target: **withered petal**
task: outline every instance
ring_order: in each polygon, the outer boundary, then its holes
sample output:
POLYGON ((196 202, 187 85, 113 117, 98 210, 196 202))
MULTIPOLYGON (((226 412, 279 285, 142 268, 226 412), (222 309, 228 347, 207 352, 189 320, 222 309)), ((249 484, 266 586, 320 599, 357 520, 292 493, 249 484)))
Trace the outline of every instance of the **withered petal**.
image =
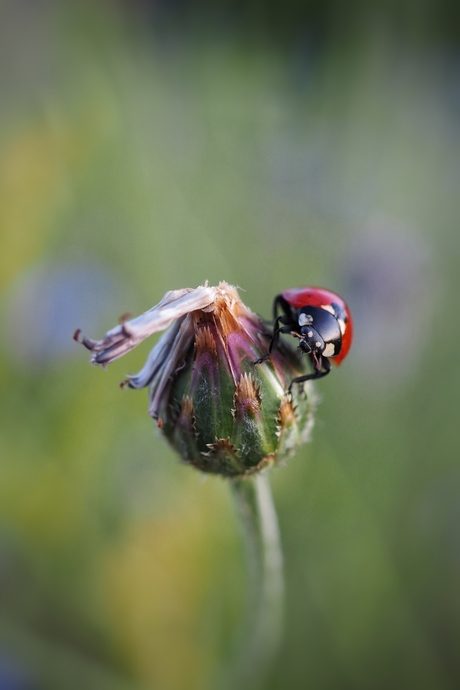
POLYGON ((195 289, 187 288, 167 292, 158 304, 134 319, 126 321, 107 332, 104 338, 100 340, 91 340, 83 337, 81 341, 93 353, 90 359, 91 363, 104 365, 111 362, 129 352, 149 336, 158 331, 164 330, 174 321, 193 311, 205 308, 214 303, 216 288, 205 286, 201 286, 195 289))

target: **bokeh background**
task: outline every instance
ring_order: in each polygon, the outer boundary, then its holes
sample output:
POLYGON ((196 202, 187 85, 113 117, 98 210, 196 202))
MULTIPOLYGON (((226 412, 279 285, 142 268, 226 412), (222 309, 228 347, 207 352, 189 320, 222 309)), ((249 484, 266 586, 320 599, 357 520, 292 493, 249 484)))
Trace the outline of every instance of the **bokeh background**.
POLYGON ((244 289, 243 298, 254 310, 269 318, 273 296, 284 288, 318 283, 344 294, 356 318, 356 342, 344 366, 316 386, 322 399, 312 440, 287 467, 271 472, 286 558, 287 614, 284 641, 266 689, 362 690, 392 688, 448 689, 460 687, 460 582, 459 321, 460 111, 458 16, 445 0, 302 3, 138 1, 3 0, 0 27, 0 283, 1 287, 0 378, 0 687, 4 690, 57 689, 214 690, 234 648, 244 597, 244 565, 238 530, 226 483, 181 466, 148 417, 146 392, 120 391, 118 382, 142 365, 151 341, 104 371, 88 367, 87 354, 71 340, 75 327, 98 338, 125 312, 140 313, 157 302, 166 290, 224 279, 244 289))

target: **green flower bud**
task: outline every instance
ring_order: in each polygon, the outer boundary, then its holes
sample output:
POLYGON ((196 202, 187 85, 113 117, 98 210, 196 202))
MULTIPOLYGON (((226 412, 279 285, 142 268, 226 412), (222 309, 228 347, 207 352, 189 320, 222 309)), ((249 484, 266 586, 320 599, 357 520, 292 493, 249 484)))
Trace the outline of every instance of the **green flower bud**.
POLYGON ((242 302, 235 288, 224 282, 217 287, 201 286, 195 290, 189 289, 168 292, 158 305, 144 314, 109 331, 103 340, 93 341, 84 338, 80 341, 92 351, 91 362, 104 365, 126 353, 154 331, 168 329, 151 352, 143 369, 125 382, 131 388, 149 387, 150 399, 149 411, 168 440, 184 461, 203 471, 233 477, 250 474, 293 453, 299 444, 306 441, 313 422, 314 396, 309 382, 294 386, 292 392, 286 392, 292 379, 304 373, 303 363, 297 353, 283 343, 273 352, 269 360, 255 366, 255 361, 267 354, 271 333, 267 325, 242 302))

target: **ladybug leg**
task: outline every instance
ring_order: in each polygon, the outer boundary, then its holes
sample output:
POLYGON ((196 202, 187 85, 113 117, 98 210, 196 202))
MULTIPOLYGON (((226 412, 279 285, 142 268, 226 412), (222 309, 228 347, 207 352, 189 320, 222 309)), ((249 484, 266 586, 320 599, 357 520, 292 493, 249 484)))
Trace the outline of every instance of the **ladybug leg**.
POLYGON ((274 300, 273 305, 273 319, 276 323, 277 318, 279 318, 278 315, 278 307, 281 307, 281 309, 284 313, 283 315, 287 314, 286 313, 286 309, 282 307, 284 301, 281 295, 277 295, 274 300))
POLYGON ((278 316, 275 320, 275 328, 271 340, 268 353, 254 362, 254 366, 255 365, 262 363, 266 361, 270 358, 272 352, 278 342, 280 333, 291 333, 293 327, 289 324, 286 324, 288 318, 285 314, 278 316), (285 324, 281 327, 279 323, 285 324))
POLYGON ((323 377, 327 375, 330 371, 331 367, 330 363, 328 359, 323 357, 321 363, 317 369, 313 373, 298 377, 294 378, 291 382, 288 388, 287 392, 290 393, 292 388, 293 384, 297 384, 302 383, 309 380, 315 380, 323 377))

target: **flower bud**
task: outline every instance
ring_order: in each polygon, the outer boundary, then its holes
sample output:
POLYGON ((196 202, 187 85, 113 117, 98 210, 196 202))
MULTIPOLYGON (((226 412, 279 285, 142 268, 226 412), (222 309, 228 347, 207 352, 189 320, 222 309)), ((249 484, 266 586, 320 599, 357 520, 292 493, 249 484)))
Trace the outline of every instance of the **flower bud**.
POLYGON ((312 415, 314 404, 313 393, 309 383, 295 385, 290 393, 286 392, 292 379, 304 373, 303 362, 291 348, 281 343, 266 362, 255 365, 255 361, 267 354, 271 333, 267 325, 241 301, 236 288, 221 282, 218 287, 205 286, 168 292, 158 305, 144 314, 113 329, 99 342, 84 338, 80 341, 92 351, 91 362, 104 365, 124 354, 153 332, 169 328, 151 352, 143 369, 125 382, 131 388, 149 387, 150 399, 149 412, 162 432, 184 461, 203 471, 233 477, 249 474, 293 453, 299 444, 306 441, 313 422, 312 415))

